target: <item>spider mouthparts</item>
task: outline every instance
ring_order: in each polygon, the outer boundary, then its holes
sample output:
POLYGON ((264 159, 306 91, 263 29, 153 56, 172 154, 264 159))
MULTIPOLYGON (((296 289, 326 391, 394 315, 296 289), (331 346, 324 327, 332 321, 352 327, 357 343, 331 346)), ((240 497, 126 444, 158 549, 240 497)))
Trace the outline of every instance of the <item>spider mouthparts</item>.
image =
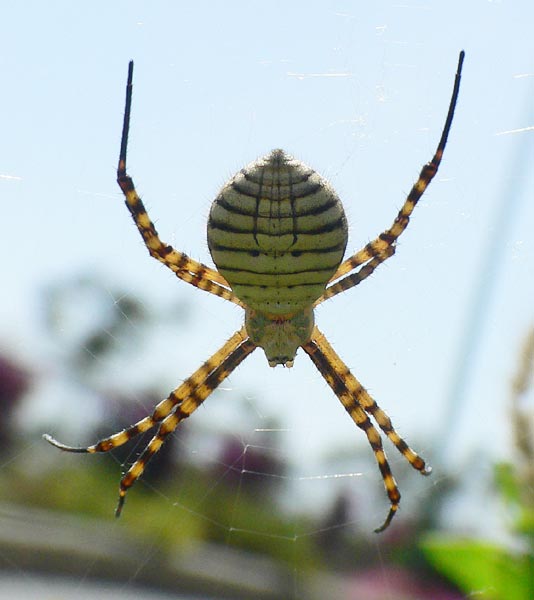
POLYGON ((294 359, 290 359, 286 360, 282 358, 276 358, 268 361, 269 366, 273 368, 280 365, 286 368, 292 368, 294 364, 294 359))

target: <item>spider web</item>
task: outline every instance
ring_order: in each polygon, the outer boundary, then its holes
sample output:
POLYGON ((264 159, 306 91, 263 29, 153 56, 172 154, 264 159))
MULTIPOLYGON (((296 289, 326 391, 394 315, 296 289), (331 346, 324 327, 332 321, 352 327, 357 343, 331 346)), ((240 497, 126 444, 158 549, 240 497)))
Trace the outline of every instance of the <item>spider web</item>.
MULTIPOLYGON (((259 350, 186 421, 149 464, 144 478, 130 490, 121 521, 113 521, 112 514, 121 466, 132 462, 147 442, 147 435, 111 456, 48 454, 29 470, 59 504, 31 510, 24 518, 45 531, 51 526, 42 508, 85 513, 91 524, 91 537, 81 518, 73 517, 63 534, 68 539, 79 526, 86 546, 80 554, 82 580, 102 575, 101 561, 91 556, 96 547, 110 547, 109 560, 118 561, 113 554, 131 535, 138 551, 125 569, 131 585, 154 583, 146 574, 161 551, 161 539, 175 548, 177 574, 228 584, 237 578, 247 553, 253 551, 248 578, 241 572, 241 582, 262 593, 281 579, 287 581, 280 592, 299 597, 309 588, 301 581, 314 565, 335 560, 339 569, 357 547, 350 539, 367 539, 377 558, 381 558, 381 543, 371 531, 383 521, 388 506, 372 453, 365 440, 304 355, 299 355, 295 369, 270 369, 259 350), (350 442, 333 441, 323 430, 345 435, 350 442), (57 487, 67 490, 68 502, 56 495, 57 487), (210 572, 218 555, 216 576, 210 572), (73 477, 79 482, 71 488, 68 482, 73 477), (175 540, 163 532, 174 531, 175 540), (181 527, 192 531, 181 534, 181 527)), ((168 305, 156 308, 144 293, 132 294, 117 292, 116 286, 92 277, 77 278, 47 292, 48 308, 46 321, 55 332, 53 365, 63 364, 60 381, 49 390, 39 389, 39 402, 47 403, 47 395, 58 416, 54 435, 73 443, 88 444, 144 416, 178 381, 178 369, 185 376, 210 352, 206 339, 199 336, 195 324, 199 319, 210 328, 218 319, 209 302, 192 309, 181 298, 174 307, 181 316, 174 325, 165 317, 172 312, 168 305), (140 369, 153 375, 129 376, 140 369), (153 361, 154 356, 165 356, 165 361, 153 361), (159 381, 156 390, 146 382, 159 381)), ((21 465, 43 453, 39 442, 31 443, 12 460, 21 465)), ((403 460, 390 451, 392 468, 405 480, 422 479, 404 469, 403 460)), ((424 496, 429 488, 409 486, 406 496, 424 496)), ((4 513, 7 522, 21 517, 7 504, 4 513)), ((401 518, 410 520, 409 503, 401 518)), ((118 562, 128 560, 121 549, 118 562)), ((230 314, 237 325, 240 314, 230 314)))
MULTIPOLYGON (((21 14, 3 20, 3 39, 15 50, 5 55, 5 90, 0 103, 7 154, 2 156, 0 183, 6 202, 3 275, 2 350, 10 360, 0 381, 33 383, 15 407, 3 402, 0 560, 15 579, 2 578, 1 589, 22 596, 20 583, 31 584, 34 597, 149 597, 156 585, 170 598, 196 588, 204 597, 373 598, 437 597, 405 577, 420 564, 420 536, 435 529, 487 538, 517 547, 508 513, 493 488, 494 462, 515 456, 509 406, 510 380, 517 367, 520 344, 532 316, 532 208, 518 205, 532 187, 518 157, 528 162, 533 117, 522 109, 532 75, 528 3, 427 6, 377 4, 358 14, 352 6, 295 3, 277 12, 272 5, 210 8, 211 24, 202 3, 186 14, 132 6, 128 15, 106 6, 106 25, 87 14, 52 18, 35 7, 38 29, 21 14), (102 456, 68 455, 44 446, 39 434, 48 431, 67 443, 90 443, 140 418, 225 341, 241 323, 241 311, 180 284, 149 261, 114 187, 113 164, 126 63, 133 56, 136 69, 131 168, 162 233, 176 247, 206 262, 205 218, 217 184, 255 157, 281 144, 330 179, 343 200, 351 228, 350 250, 354 251, 389 224, 422 163, 431 156, 448 99, 456 55, 463 46, 468 53, 459 106, 441 177, 431 187, 392 260, 360 288, 320 307, 317 321, 343 359, 391 417, 397 429, 435 468, 430 478, 422 478, 385 442, 386 451, 403 496, 400 511, 383 537, 372 533, 389 509, 370 446, 305 356, 299 353, 293 370, 270 369, 259 349, 179 429, 129 493, 120 521, 112 518, 121 469, 135 459, 148 439, 133 441, 123 452, 102 456), (469 296, 477 280, 482 294, 472 304, 484 327, 470 329, 469 296), (453 392, 454 360, 464 360, 467 375, 459 391, 453 392), (479 343, 462 354, 457 335, 463 330, 479 343), (80 67, 80 53, 101 60, 100 68, 80 67), (237 36, 222 27, 239 13, 237 36), (260 22, 278 35, 257 35, 260 22), (495 208, 500 188, 505 209, 495 208), (36 43, 44 60, 35 62, 36 43), (173 39, 164 51, 158 41, 173 39), (70 18, 70 28, 55 29, 70 18)), ((532 403, 531 391, 520 399, 527 415, 532 403)))
MULTIPOLYGON (((51 495, 50 477, 64 488, 73 477, 86 484, 79 490, 75 484, 63 509, 86 513, 90 526, 77 516, 63 529, 63 536, 85 539, 80 555, 80 582, 103 576, 100 549, 124 571, 123 589, 157 583, 165 588, 169 578, 191 579, 208 591, 211 585, 231 589, 238 580, 240 593, 278 593, 285 597, 314 597, 325 586, 342 597, 349 582, 333 584, 319 569, 348 567, 354 554, 364 549, 374 557, 370 564, 383 563, 384 542, 371 531, 382 522, 388 507, 372 452, 366 441, 304 355, 299 355, 294 369, 270 369, 259 350, 184 423, 149 464, 145 476, 130 490, 121 521, 113 521, 112 514, 121 466, 133 462, 148 440, 147 435, 111 456, 67 455, 47 456, 47 463, 33 467, 43 472, 51 495), (174 567, 160 568, 162 580, 148 577, 163 548, 169 547, 174 567), (96 517, 90 505, 101 507, 96 517), (133 556, 123 548, 134 546, 133 556)), ((211 312, 212 302, 192 308, 179 298, 174 313, 182 315, 174 325, 167 318, 169 306, 155 307, 145 293, 118 293, 114 285, 94 279, 79 279, 48 294, 50 313, 59 321, 56 360, 69 366, 63 376, 77 381, 76 406, 73 410, 71 394, 62 393, 63 404, 54 403, 60 414, 70 416, 60 438, 84 445, 127 425, 150 412, 157 401, 177 384, 178 369, 186 376, 210 351, 205 337, 198 336, 197 321, 215 329, 218 315, 211 312), (158 381, 157 389, 139 392, 148 384, 128 374, 141 370, 154 373, 144 381, 158 381), (81 307, 91 318, 80 321, 81 307), (106 389, 109 381, 114 381, 114 390, 106 389), (70 318, 70 306, 78 307, 70 318), (166 357, 156 362, 152 356, 166 357)), ((390 460, 407 500, 394 524, 402 531, 409 527, 442 477, 429 481, 408 470, 402 458, 389 449, 390 460)), ((51 525, 47 516, 38 510, 23 517, 46 531, 51 525)), ((17 456, 16 461, 43 451, 34 443, 17 456)), ((394 575, 383 572, 384 585, 394 585, 394 575)), ((241 316, 230 314, 230 329, 241 316)), ((8 505, 6 520, 17 519, 8 505)))

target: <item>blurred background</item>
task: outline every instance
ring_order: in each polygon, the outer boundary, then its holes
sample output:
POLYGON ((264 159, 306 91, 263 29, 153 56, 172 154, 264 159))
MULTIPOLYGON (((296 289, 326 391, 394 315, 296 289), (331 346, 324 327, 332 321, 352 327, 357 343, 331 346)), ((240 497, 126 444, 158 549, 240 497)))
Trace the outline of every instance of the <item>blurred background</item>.
POLYGON ((533 400, 534 253, 533 226, 534 45, 531 31, 534 9, 529 1, 424 2, 98 2, 4 2, 0 24, 0 130, 0 190, 2 206, 0 324, 0 597, 157 598, 246 598, 433 599, 534 597, 533 400), (392 258, 369 281, 319 307, 316 320, 346 363, 392 419, 399 433, 433 465, 433 476, 422 479, 386 441, 386 449, 403 495, 401 509, 386 533, 374 535, 389 507, 370 446, 306 356, 300 352, 293 369, 270 369, 261 350, 253 354, 170 439, 129 494, 120 521, 113 518, 120 476, 149 440, 141 439, 110 455, 71 455, 48 446, 40 437, 46 431, 69 445, 87 445, 140 419, 222 345, 242 322, 242 310, 182 283, 148 256, 115 182, 128 60, 136 60, 128 167, 163 240, 211 265, 204 231, 211 200, 234 171, 274 148, 283 148, 328 178, 342 199, 350 222, 350 254, 390 225, 423 164, 431 158, 442 131, 460 49, 467 51, 460 96, 443 163, 392 258))

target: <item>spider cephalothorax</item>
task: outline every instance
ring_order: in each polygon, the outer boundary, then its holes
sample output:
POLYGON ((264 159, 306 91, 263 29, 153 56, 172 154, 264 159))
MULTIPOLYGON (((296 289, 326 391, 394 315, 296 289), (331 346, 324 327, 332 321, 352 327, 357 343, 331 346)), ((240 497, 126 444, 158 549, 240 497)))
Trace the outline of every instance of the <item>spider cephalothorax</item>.
POLYGON ((383 449, 380 433, 372 423, 370 416, 410 464, 424 475, 431 470, 396 432, 389 418, 345 365, 314 323, 313 309, 316 305, 360 283, 395 252, 397 240, 407 226, 414 208, 438 170, 449 133, 458 96, 464 53, 461 52, 447 117, 437 149, 431 161, 425 165, 391 226, 359 251, 342 262, 347 242, 347 224, 342 204, 330 185, 313 170, 280 150, 275 150, 241 170, 223 187, 212 206, 208 223, 208 245, 217 269, 207 267, 161 241, 125 169, 132 95, 133 61, 129 66, 124 121, 117 177, 128 208, 150 254, 169 268, 181 279, 197 287, 241 306, 245 311, 245 324, 222 347, 154 409, 153 413, 126 429, 87 447, 67 447, 46 434, 47 441, 64 450, 74 452, 106 452, 153 428, 158 428, 146 448, 121 479, 117 515, 121 512, 127 491, 142 474, 149 459, 158 451, 165 440, 257 346, 263 348, 270 365, 292 366, 299 346, 308 355, 358 427, 364 431, 373 450, 390 502, 390 510, 379 532, 388 526, 399 507, 400 494, 383 449))

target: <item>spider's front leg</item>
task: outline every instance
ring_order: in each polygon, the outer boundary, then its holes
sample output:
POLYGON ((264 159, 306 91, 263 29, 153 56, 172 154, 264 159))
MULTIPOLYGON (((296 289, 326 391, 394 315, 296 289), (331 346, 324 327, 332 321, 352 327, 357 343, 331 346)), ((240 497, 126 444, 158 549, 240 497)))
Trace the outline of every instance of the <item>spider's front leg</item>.
POLYGON ((373 273, 376 268, 395 253, 396 242, 408 225, 412 213, 419 200, 438 171, 445 148, 452 123, 459 93, 462 68, 465 54, 461 51, 459 57, 453 90, 445 123, 440 140, 432 160, 423 167, 417 180, 413 186, 391 227, 382 233, 358 252, 341 263, 337 270, 330 280, 330 285, 316 303, 316 305, 358 284, 364 279, 373 273), (362 265, 365 265, 356 273, 347 274, 362 265))
POLYGON ((173 247, 161 241, 153 223, 150 219, 143 203, 136 191, 132 178, 126 173, 126 164, 133 86, 133 60, 129 64, 124 117, 120 153, 117 174, 117 181, 124 195, 126 205, 142 237, 150 255, 173 271, 177 277, 198 288, 223 298, 243 307, 241 302, 232 292, 228 283, 220 273, 199 262, 192 259, 184 253, 176 251, 173 247))

